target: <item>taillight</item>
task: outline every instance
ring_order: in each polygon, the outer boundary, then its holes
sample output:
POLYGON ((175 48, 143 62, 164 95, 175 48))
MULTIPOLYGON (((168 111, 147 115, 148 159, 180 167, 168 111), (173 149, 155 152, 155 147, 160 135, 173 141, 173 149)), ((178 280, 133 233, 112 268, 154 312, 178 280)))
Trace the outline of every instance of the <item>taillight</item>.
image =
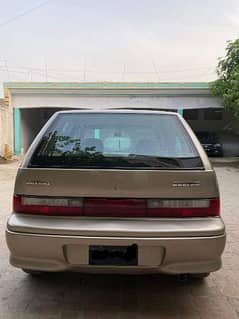
POLYGON ((148 216, 151 217, 203 217, 216 216, 220 215, 220 202, 219 197, 215 199, 194 199, 174 200, 168 199, 170 200, 152 199, 148 200, 148 216))
POLYGON ((82 211, 82 198, 74 198, 42 197, 20 196, 14 195, 13 205, 14 211, 17 213, 31 214, 52 215, 63 215, 70 216, 81 215, 82 211))
POLYGON ((145 199, 126 199, 94 198, 85 198, 84 201, 84 215, 88 216, 115 217, 145 217, 147 213, 147 207, 145 199))
POLYGON ((168 218, 172 217, 176 218, 191 217, 199 217, 220 216, 220 202, 219 198, 213 199, 134 199, 100 198, 72 198, 50 197, 19 196, 15 194, 13 204, 15 213, 48 215, 75 216, 115 217, 143 217, 168 218))

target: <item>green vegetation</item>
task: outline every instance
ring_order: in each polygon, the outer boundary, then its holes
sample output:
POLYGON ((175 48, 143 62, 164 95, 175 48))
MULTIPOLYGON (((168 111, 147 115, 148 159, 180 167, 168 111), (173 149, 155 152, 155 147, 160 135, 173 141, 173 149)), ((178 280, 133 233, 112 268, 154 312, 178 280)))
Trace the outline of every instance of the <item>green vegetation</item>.
POLYGON ((235 116, 239 119, 239 39, 233 41, 229 41, 226 50, 226 54, 224 58, 220 58, 217 68, 218 80, 217 80, 211 84, 212 93, 217 96, 222 97, 224 107, 228 110, 232 111, 235 116))

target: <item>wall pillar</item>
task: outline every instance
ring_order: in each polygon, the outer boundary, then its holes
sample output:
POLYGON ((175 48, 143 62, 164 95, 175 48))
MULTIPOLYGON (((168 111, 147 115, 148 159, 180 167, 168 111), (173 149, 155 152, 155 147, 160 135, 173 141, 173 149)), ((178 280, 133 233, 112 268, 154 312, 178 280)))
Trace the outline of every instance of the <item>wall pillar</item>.
POLYGON ((183 109, 177 109, 177 113, 181 115, 183 118, 183 109))
POLYGON ((21 154, 21 112, 20 108, 14 108, 14 153, 17 155, 21 154))

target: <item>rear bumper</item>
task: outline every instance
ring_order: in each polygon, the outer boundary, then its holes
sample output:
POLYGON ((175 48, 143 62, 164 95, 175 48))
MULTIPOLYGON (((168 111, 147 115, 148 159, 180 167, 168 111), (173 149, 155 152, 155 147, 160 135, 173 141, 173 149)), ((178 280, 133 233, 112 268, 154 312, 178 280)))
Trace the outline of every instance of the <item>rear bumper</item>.
POLYGON ((83 226, 76 229, 67 230, 67 225, 61 230, 59 224, 62 219, 55 221, 55 231, 48 227, 35 229, 39 223, 35 223, 28 219, 29 216, 20 216, 20 222, 18 216, 12 215, 8 223, 8 228, 6 232, 7 243, 11 254, 10 258, 11 264, 17 267, 47 271, 55 271, 120 272, 159 272, 175 274, 182 273, 189 273, 210 272, 218 270, 221 266, 221 257, 225 244, 225 231, 223 221, 219 218, 208 219, 206 227, 199 229, 205 222, 204 218, 200 224, 201 219, 186 221, 164 220, 140 220, 141 226, 137 225, 137 220, 120 220, 116 222, 101 219, 96 227, 97 220, 91 220, 91 228, 89 219, 85 231, 83 226), (89 266, 89 245, 128 246, 134 244, 138 244, 138 266, 89 266), (129 226, 122 228, 123 221, 129 226), (25 219, 24 227, 21 218, 25 219), (26 219, 30 224, 26 227, 26 219))

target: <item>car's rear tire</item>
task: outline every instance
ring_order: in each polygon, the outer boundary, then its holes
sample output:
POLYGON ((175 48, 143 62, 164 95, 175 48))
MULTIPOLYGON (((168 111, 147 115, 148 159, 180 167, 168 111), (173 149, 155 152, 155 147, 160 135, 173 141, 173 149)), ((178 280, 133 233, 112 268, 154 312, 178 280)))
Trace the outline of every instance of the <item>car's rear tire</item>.
POLYGON ((190 277, 193 279, 202 280, 210 275, 210 273, 192 273, 194 274, 190 274, 190 277))
POLYGON ((25 269, 26 268, 22 269, 23 271, 24 272, 29 275, 34 276, 39 276, 44 274, 46 272, 38 271, 39 270, 25 269))

